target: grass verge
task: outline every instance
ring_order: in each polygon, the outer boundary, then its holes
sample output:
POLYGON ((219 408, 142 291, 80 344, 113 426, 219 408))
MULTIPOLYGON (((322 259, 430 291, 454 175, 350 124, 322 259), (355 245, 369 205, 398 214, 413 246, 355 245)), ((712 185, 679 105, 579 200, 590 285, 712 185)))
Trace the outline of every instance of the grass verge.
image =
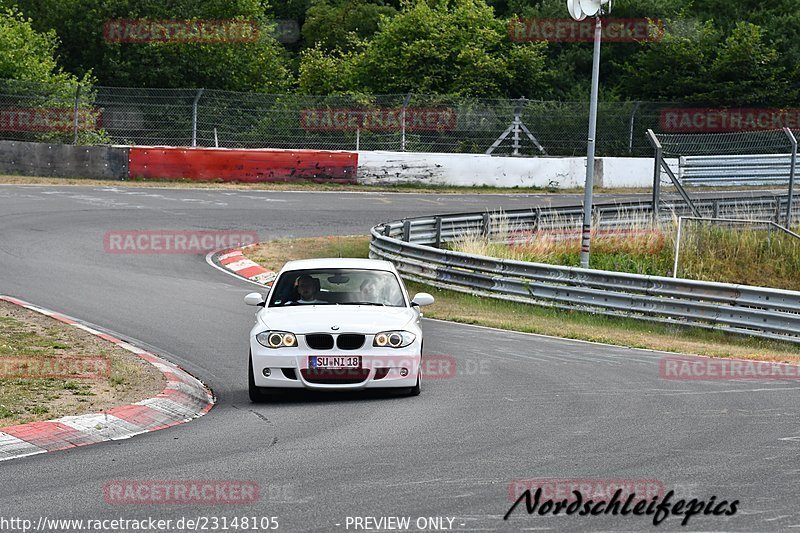
POLYGON ((116 406, 129 404, 158 394, 165 387, 165 378, 156 368, 134 354, 76 328, 8 302, 0 301, 0 427, 100 411, 116 406))
MULTIPOLYGON (((625 318, 608 317, 582 312, 561 310, 474 296, 454 291, 439 289, 415 282, 406 282, 410 293, 428 291, 436 297, 436 303, 425 309, 425 317, 499 328, 631 347, 710 356, 800 363, 800 347, 793 344, 752 338, 716 331, 655 323, 625 318)), ((288 260, 322 257, 368 257, 369 238, 365 236, 344 236, 277 240, 260 244, 245 251, 247 257, 276 272, 288 260)))
MULTIPOLYGON (((682 230, 678 271, 680 277, 697 280, 750 285, 800 291, 800 238, 774 228, 764 229, 764 225, 743 222, 728 226, 706 221, 684 220, 682 230)), ((590 267, 595 269, 638 274, 671 277, 673 273, 678 224, 677 218, 654 225, 650 218, 642 215, 623 215, 624 227, 613 229, 592 229, 592 249, 590 267)), ((555 219, 556 229, 529 230, 513 227, 501 216, 499 230, 490 240, 480 232, 465 233, 450 244, 450 249, 468 253, 515 260, 577 267, 580 263, 580 230, 568 221, 555 219)), ((743 212, 740 219, 758 219, 757 215, 743 212)), ((792 227, 797 232, 800 227, 792 227)))

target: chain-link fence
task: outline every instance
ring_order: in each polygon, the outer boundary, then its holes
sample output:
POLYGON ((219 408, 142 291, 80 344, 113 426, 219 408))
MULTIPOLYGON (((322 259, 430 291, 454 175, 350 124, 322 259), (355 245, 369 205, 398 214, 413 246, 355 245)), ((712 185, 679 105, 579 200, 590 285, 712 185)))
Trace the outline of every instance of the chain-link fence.
MULTIPOLYGON (((499 99, 477 99, 438 95, 311 96, 288 94, 275 95, 203 89, 154 89, 138 88, 57 86, 0 80, 0 139, 96 144, 152 145, 257 148, 375 150, 522 155, 580 156, 586 153, 589 103, 499 99)), ((645 135, 647 129, 661 131, 665 110, 677 104, 633 102, 600 102, 598 116, 597 154, 603 156, 650 156, 654 152, 645 135)))

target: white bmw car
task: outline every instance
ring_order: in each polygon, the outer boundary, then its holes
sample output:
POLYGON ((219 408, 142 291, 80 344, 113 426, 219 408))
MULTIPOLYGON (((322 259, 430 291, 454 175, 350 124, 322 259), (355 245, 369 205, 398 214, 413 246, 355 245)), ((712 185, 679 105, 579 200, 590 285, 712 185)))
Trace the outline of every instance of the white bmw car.
POLYGON ((420 370, 423 336, 420 326, 421 306, 432 304, 434 300, 429 293, 418 293, 411 300, 395 267, 388 261, 336 258, 289 261, 278 274, 265 299, 261 293, 250 293, 245 298, 246 304, 263 307, 256 314, 256 322, 250 333, 250 358, 248 366, 249 395, 252 401, 265 401, 278 389, 349 390, 381 388, 404 389, 410 396, 420 393, 420 370))

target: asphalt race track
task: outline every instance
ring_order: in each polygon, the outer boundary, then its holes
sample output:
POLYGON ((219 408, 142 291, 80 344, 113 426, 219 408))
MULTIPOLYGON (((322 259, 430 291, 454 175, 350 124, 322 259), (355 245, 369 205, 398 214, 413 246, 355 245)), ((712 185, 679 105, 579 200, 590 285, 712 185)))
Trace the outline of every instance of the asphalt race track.
POLYGON ((162 254, 134 255, 105 253, 102 240, 106 230, 213 229, 256 230, 262 238, 366 233, 374 223, 414 215, 524 207, 545 203, 580 204, 578 196, 422 195, 413 194, 281 192, 0 185, 0 292, 76 317, 162 355, 208 383, 219 401, 209 414, 190 423, 138 437, 0 463, 0 516, 37 520, 41 517, 87 519, 276 516, 280 531, 355 531, 347 517, 410 517, 451 517, 453 531, 581 530, 641 531, 654 529, 651 516, 529 516, 521 505, 506 522, 502 518, 511 505, 509 486, 513 481, 549 478, 577 480, 656 480, 679 499, 740 500, 735 516, 694 516, 685 528, 671 515, 657 531, 796 531, 800 524, 798 381, 672 381, 659 378, 660 353, 575 342, 426 320, 425 354, 454 356, 460 371, 449 379, 426 380, 419 398, 366 395, 293 397, 279 404, 250 404, 246 388, 247 338, 253 312, 241 299, 253 286, 208 266, 203 255, 162 254), (260 484, 261 498, 253 505, 111 505, 104 500, 103 487, 110 480, 250 480, 260 484))

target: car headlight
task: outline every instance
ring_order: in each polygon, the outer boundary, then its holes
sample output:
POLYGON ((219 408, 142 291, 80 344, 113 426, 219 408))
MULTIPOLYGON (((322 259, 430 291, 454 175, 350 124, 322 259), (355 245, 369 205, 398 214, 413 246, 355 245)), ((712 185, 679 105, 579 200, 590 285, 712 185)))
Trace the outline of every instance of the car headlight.
POLYGON ((405 347, 413 343, 416 337, 413 333, 405 331, 388 331, 377 333, 374 338, 373 347, 381 347, 400 348, 405 347))
POLYGON ((294 347, 298 346, 296 337, 293 333, 281 331, 264 331, 256 335, 256 340, 262 345, 269 348, 294 347))

